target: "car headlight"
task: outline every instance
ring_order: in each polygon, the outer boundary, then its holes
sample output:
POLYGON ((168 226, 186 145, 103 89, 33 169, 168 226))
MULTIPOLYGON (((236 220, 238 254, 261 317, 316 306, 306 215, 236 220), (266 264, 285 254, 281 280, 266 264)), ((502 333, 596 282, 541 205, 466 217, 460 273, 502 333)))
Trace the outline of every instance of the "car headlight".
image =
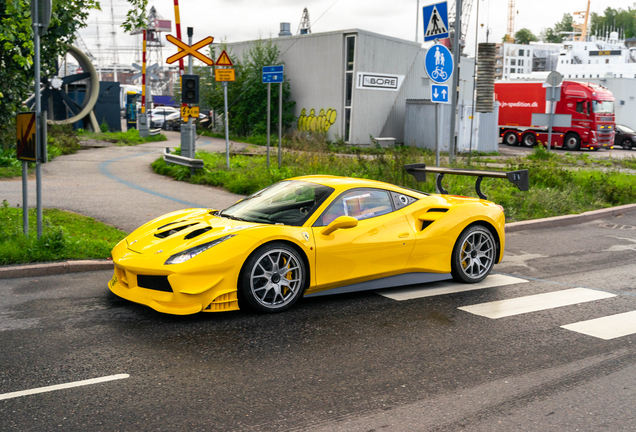
POLYGON ((177 264, 185 262, 210 248, 219 244, 235 236, 237 234, 232 234, 214 240, 210 242, 199 245, 176 254, 171 256, 163 265, 177 264))

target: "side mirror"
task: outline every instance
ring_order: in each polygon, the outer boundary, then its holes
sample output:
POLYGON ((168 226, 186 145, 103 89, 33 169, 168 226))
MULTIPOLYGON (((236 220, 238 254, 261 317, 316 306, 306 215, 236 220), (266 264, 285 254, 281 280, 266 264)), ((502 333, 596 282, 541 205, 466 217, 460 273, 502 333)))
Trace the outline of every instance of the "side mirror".
POLYGON ((333 221, 321 231, 321 235, 329 235, 336 230, 341 229, 346 229, 355 227, 358 225, 358 221, 356 218, 348 216, 340 216, 333 221))

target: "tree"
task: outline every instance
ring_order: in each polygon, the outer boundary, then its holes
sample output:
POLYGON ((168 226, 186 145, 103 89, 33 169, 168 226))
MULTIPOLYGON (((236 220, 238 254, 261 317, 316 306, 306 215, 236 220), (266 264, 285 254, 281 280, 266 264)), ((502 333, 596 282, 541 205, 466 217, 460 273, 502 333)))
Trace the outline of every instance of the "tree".
POLYGON ((548 28, 541 32, 540 37, 541 41, 552 43, 560 43, 569 35, 566 33, 570 33, 574 31, 573 24, 573 15, 565 13, 561 21, 555 24, 553 28, 548 28))
POLYGON ((624 37, 628 38, 636 36, 636 8, 628 7, 628 10, 618 9, 614 9, 609 7, 604 10, 604 15, 600 15, 592 12, 590 18, 589 34, 601 36, 606 36, 605 32, 611 29, 616 29, 622 32, 621 37, 624 33, 624 37))
MULTIPOLYGON (((30 4, 32 0, 0 0, 0 144, 6 147, 14 144, 14 120, 16 113, 23 109, 22 104, 33 91, 34 83, 33 59, 34 53, 30 4)), ((54 0, 51 19, 47 34, 41 37, 41 69, 43 75, 55 73, 57 57, 67 51, 67 45, 74 42, 76 30, 86 26, 86 21, 91 10, 100 9, 99 0, 54 0)), ((131 6, 128 16, 122 27, 128 30, 141 25, 145 25, 144 19, 147 0, 128 0, 131 6)))
POLYGON ((537 41, 538 40, 536 36, 528 29, 527 28, 523 28, 516 32, 514 36, 514 42, 517 44, 528 44, 533 41, 537 41))
MULTIPOLYGON (((217 53, 214 47, 210 48, 210 58, 216 58, 224 48, 232 60, 236 73, 236 81, 228 83, 228 92, 229 126, 232 132, 242 135, 256 135, 265 134, 267 129, 267 85, 262 83, 262 67, 267 66, 284 64, 279 61, 280 48, 271 41, 258 40, 243 52, 242 62, 229 50, 226 44, 222 44, 217 53)), ((201 76, 201 97, 204 104, 213 109, 218 113, 224 112, 223 85, 214 81, 214 68, 203 67, 198 69, 197 73, 201 76)), ((293 112, 296 103, 289 98, 291 94, 289 81, 283 82, 283 128, 289 128, 295 120, 293 112)), ((280 85, 274 84, 271 89, 271 131, 277 130, 278 124, 278 105, 280 85)))

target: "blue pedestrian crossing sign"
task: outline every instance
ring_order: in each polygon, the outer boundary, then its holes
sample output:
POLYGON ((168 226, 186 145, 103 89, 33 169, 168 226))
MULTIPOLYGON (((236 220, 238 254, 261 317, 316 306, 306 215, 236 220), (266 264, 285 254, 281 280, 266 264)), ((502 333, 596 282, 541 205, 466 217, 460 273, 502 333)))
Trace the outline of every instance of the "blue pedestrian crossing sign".
POLYGON ((430 47, 426 54, 425 61, 425 67, 430 79, 435 83, 440 84, 449 80, 453 72, 453 58, 449 50, 444 45, 437 44, 430 47))
POLYGON ((424 40, 425 42, 437 39, 441 39, 448 38, 449 36, 448 11, 447 2, 441 2, 436 4, 425 6, 423 10, 424 40))
POLYGON ((278 66, 264 66, 262 69, 262 83, 282 83, 284 79, 284 68, 283 64, 278 66))
POLYGON ((431 84, 431 101, 435 103, 450 103, 449 98, 449 94, 448 85, 443 85, 431 84))

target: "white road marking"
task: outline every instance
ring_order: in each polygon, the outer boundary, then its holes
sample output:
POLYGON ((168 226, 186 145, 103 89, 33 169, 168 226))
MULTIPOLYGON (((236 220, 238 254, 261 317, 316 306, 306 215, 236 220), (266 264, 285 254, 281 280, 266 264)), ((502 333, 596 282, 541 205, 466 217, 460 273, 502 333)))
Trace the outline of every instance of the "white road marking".
POLYGON ((560 307, 614 297, 617 295, 600 291, 583 288, 573 288, 560 291, 528 296, 506 300, 484 303, 463 307, 459 307, 458 309, 478 315, 494 319, 560 307))
POLYGON ((401 301, 453 293, 482 289, 508 285, 528 282, 528 280, 497 274, 491 274, 481 282, 474 284, 467 284, 450 281, 445 281, 423 284, 410 287, 385 289, 374 292, 378 294, 394 300, 401 301))
POLYGON ((571 324, 560 327, 573 331, 602 339, 608 340, 636 333, 636 311, 623 313, 571 324))
POLYGON ((0 400, 15 398, 23 396, 59 390, 101 383, 115 380, 119 380, 129 378, 129 374, 117 374, 119 375, 114 375, 97 378, 74 382, 63 384, 55 385, 10 393, 0 394, 0 400))

